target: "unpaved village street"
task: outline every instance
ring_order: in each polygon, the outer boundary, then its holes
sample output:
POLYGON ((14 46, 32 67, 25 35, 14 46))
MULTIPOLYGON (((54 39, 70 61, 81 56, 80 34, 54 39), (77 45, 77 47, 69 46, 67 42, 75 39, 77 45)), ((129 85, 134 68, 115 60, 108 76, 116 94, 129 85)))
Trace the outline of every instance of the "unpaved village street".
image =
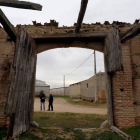
MULTIPOLYGON (((98 108, 100 107, 96 108, 91 107, 80 105, 76 105, 68 103, 66 99, 60 98, 55 98, 53 103, 54 109, 53 113, 54 112, 64 112, 79 113, 91 114, 95 114, 106 115, 107 113, 107 109, 105 108, 98 108)), ((34 111, 40 111, 40 100, 39 98, 35 98, 34 111)), ((45 111, 47 111, 48 107, 48 102, 46 99, 45 106, 46 107, 45 111)))

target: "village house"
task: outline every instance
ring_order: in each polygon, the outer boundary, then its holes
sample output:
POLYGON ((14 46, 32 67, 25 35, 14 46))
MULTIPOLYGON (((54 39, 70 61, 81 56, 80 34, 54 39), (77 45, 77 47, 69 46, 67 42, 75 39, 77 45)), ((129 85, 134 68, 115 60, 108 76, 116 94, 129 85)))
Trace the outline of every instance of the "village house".
POLYGON ((105 73, 104 72, 100 72, 96 74, 96 83, 95 80, 95 75, 88 79, 84 81, 83 81, 73 84, 70 85, 70 98, 80 98, 86 100, 94 101, 95 99, 95 88, 96 88, 98 100, 100 102, 106 102, 106 91, 105 93, 106 89, 105 77, 105 73))

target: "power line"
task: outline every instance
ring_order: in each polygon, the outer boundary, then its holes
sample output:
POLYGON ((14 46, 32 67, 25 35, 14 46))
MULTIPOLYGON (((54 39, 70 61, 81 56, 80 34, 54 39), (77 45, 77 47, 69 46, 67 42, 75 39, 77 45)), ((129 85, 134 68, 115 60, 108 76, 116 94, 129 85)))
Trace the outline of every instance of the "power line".
POLYGON ((72 74, 74 72, 84 64, 94 53, 94 52, 81 64, 81 65, 71 72, 65 75, 66 76, 72 74))

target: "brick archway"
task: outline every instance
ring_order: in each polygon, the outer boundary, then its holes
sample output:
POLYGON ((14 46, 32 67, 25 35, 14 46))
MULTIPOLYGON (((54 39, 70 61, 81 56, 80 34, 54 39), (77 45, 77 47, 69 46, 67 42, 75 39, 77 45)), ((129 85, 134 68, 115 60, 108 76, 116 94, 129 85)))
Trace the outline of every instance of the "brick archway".
MULTIPOLYGON (((140 90, 138 85, 140 72, 139 71, 139 61, 138 63, 139 57, 139 36, 133 35, 132 29, 122 36, 122 42, 121 46, 122 53, 121 57, 123 64, 123 69, 117 72, 113 72, 111 75, 112 77, 111 81, 112 85, 111 84, 112 104, 113 124, 118 127, 122 129, 131 127, 140 124, 139 105, 140 100, 138 98, 140 90), (126 43, 124 41, 127 39, 126 43)), ((72 46, 93 49, 97 50, 104 53, 104 40, 108 33, 103 31, 93 32, 91 28, 88 32, 92 31, 92 33, 87 33, 85 32, 80 34, 70 33, 65 33, 66 30, 73 30, 68 28, 64 28, 62 34, 59 33, 61 29, 61 27, 57 33, 39 34, 35 32, 40 31, 40 27, 28 26, 23 26, 32 38, 34 38, 37 46, 37 53, 39 53, 50 49, 64 47, 70 47, 72 46)), ((8 65, 5 65, 5 62, 11 65, 12 63, 15 48, 13 43, 11 41, 7 36, 3 29, 0 29, 2 47, 3 47, 3 52, 1 52, 1 72, 2 70, 1 79, 4 78, 8 68, 8 65)), ((7 85, 7 90, 1 90, 1 97, 5 99, 2 103, 3 105, 0 105, 2 117, 1 118, 2 125, 6 125, 6 119, 3 114, 4 110, 4 106, 7 97, 9 80, 8 75, 5 80, 7 83, 0 82, 0 87, 7 85)), ((53 28, 52 31, 56 31, 59 29, 53 28)), ((108 25, 110 30, 113 25, 108 25)), ((46 27, 43 28, 45 33, 46 27)), ((98 27, 98 25, 94 25, 94 27, 98 27)), ((50 26, 49 28, 47 30, 50 30, 50 26)), ((104 27, 101 29, 104 30, 104 27)))

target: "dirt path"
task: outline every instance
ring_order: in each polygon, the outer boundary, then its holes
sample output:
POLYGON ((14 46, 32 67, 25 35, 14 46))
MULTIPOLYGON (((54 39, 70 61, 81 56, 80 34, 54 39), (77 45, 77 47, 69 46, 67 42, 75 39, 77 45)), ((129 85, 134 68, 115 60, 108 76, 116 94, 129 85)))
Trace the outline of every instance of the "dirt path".
MULTIPOLYGON (((105 108, 95 108, 79 105, 75 105, 68 103, 66 99, 58 98, 57 97, 54 101, 53 105, 54 107, 54 111, 52 112, 64 112, 79 113, 91 114, 95 114, 106 115, 107 113, 107 109, 105 108)), ((35 98, 34 111, 40 111, 40 99, 35 98)), ((46 101, 45 103, 46 111, 48 108, 48 101, 46 101)))

